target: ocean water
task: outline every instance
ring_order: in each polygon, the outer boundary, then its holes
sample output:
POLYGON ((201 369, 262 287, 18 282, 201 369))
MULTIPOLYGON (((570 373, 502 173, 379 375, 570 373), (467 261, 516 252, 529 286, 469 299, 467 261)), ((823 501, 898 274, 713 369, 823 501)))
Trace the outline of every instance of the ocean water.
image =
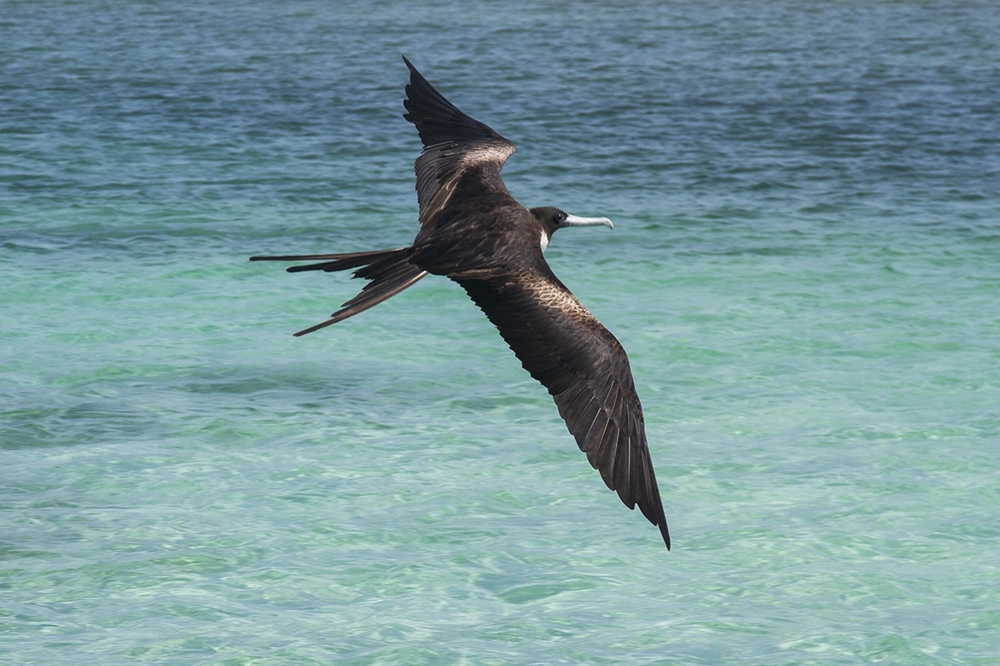
POLYGON ((548 3, 0 2, 0 664, 997 664, 1000 635, 1000 14, 990 2, 852 2, 548 3), (521 202, 613 218, 616 228, 560 231, 546 254, 556 273, 623 343, 630 355, 674 545, 668 554, 652 525, 620 504, 575 446, 551 402, 457 285, 432 277, 370 312, 299 340, 289 334, 323 319, 360 286, 343 275, 288 275, 279 266, 247 263, 250 254, 352 251, 407 245, 417 229, 412 167, 420 141, 401 115, 405 71, 403 53, 453 102, 518 144, 504 178, 521 202))

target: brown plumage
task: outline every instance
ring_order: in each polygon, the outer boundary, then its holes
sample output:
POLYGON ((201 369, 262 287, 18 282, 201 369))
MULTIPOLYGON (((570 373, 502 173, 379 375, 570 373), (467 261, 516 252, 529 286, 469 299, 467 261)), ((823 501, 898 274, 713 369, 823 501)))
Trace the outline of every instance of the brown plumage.
POLYGON ((547 388, 578 445, 608 485, 630 509, 638 506, 647 519, 659 528, 668 550, 670 539, 648 449, 641 405, 637 396, 626 353, 615 337, 590 314, 552 272, 542 254, 555 230, 569 226, 612 224, 604 218, 577 218, 553 207, 526 209, 509 194, 499 174, 514 144, 453 106, 404 58, 410 73, 404 117, 415 125, 425 148, 415 163, 420 229, 411 247, 380 251, 322 255, 258 256, 250 260, 314 261, 287 269, 291 272, 315 270, 332 271, 350 270, 370 282, 326 321, 294 334, 300 336, 353 316, 397 294, 430 273, 446 276, 460 284, 497 328, 526 370, 547 388))

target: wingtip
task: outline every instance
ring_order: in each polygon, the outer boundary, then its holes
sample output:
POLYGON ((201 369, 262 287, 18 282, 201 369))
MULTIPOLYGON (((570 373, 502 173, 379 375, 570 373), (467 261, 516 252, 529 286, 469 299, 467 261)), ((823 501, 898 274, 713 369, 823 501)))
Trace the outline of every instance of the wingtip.
POLYGON ((401 54, 402 59, 407 67, 412 76, 413 75, 422 76, 417 69, 412 63, 406 56, 401 54))

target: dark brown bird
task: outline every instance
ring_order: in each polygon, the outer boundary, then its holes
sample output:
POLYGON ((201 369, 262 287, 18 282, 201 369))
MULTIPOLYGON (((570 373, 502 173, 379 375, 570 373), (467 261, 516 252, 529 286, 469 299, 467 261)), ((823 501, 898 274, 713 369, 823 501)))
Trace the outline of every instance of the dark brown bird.
POLYGON ((374 306, 409 287, 429 273, 446 276, 461 285, 491 321, 531 375, 548 389, 576 442, 606 483, 631 510, 637 505, 648 520, 658 527, 669 550, 670 539, 647 444, 643 416, 626 353, 618 341, 572 294, 554 274, 542 255, 555 231, 569 226, 612 225, 607 218, 578 218, 553 207, 525 208, 511 196, 499 174, 506 160, 515 150, 514 145, 484 124, 467 115, 443 98, 404 56, 410 75, 403 117, 415 125, 424 147, 415 164, 420 228, 412 246, 398 249, 342 254, 250 257, 252 261, 270 260, 319 262, 287 268, 291 272, 321 270, 328 272, 355 269, 354 275, 370 282, 328 320, 294 334, 298 337, 338 322, 374 306))

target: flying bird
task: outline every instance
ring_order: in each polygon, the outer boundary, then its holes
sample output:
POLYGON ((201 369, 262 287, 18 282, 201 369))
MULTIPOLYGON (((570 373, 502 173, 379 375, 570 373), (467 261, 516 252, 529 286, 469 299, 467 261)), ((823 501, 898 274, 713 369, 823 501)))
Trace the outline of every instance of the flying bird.
POLYGON ((429 273, 448 277, 462 286, 497 329, 530 374, 548 389, 577 444, 606 483, 631 510, 636 507, 659 529, 668 550, 670 538, 648 448, 641 405, 635 389, 627 355, 620 343, 573 295, 551 270, 542 254, 556 231, 565 227, 613 224, 606 218, 580 218, 553 207, 526 208, 510 195, 500 175, 504 162, 516 151, 513 144, 489 127, 462 112, 437 91, 404 56, 410 75, 406 93, 404 118, 415 125, 424 148, 415 163, 420 228, 411 247, 340 254, 253 256, 250 260, 299 261, 315 262, 288 268, 288 272, 354 270, 353 275, 369 281, 362 290, 325 321, 294 334, 305 335, 365 311, 408 288, 429 273))

